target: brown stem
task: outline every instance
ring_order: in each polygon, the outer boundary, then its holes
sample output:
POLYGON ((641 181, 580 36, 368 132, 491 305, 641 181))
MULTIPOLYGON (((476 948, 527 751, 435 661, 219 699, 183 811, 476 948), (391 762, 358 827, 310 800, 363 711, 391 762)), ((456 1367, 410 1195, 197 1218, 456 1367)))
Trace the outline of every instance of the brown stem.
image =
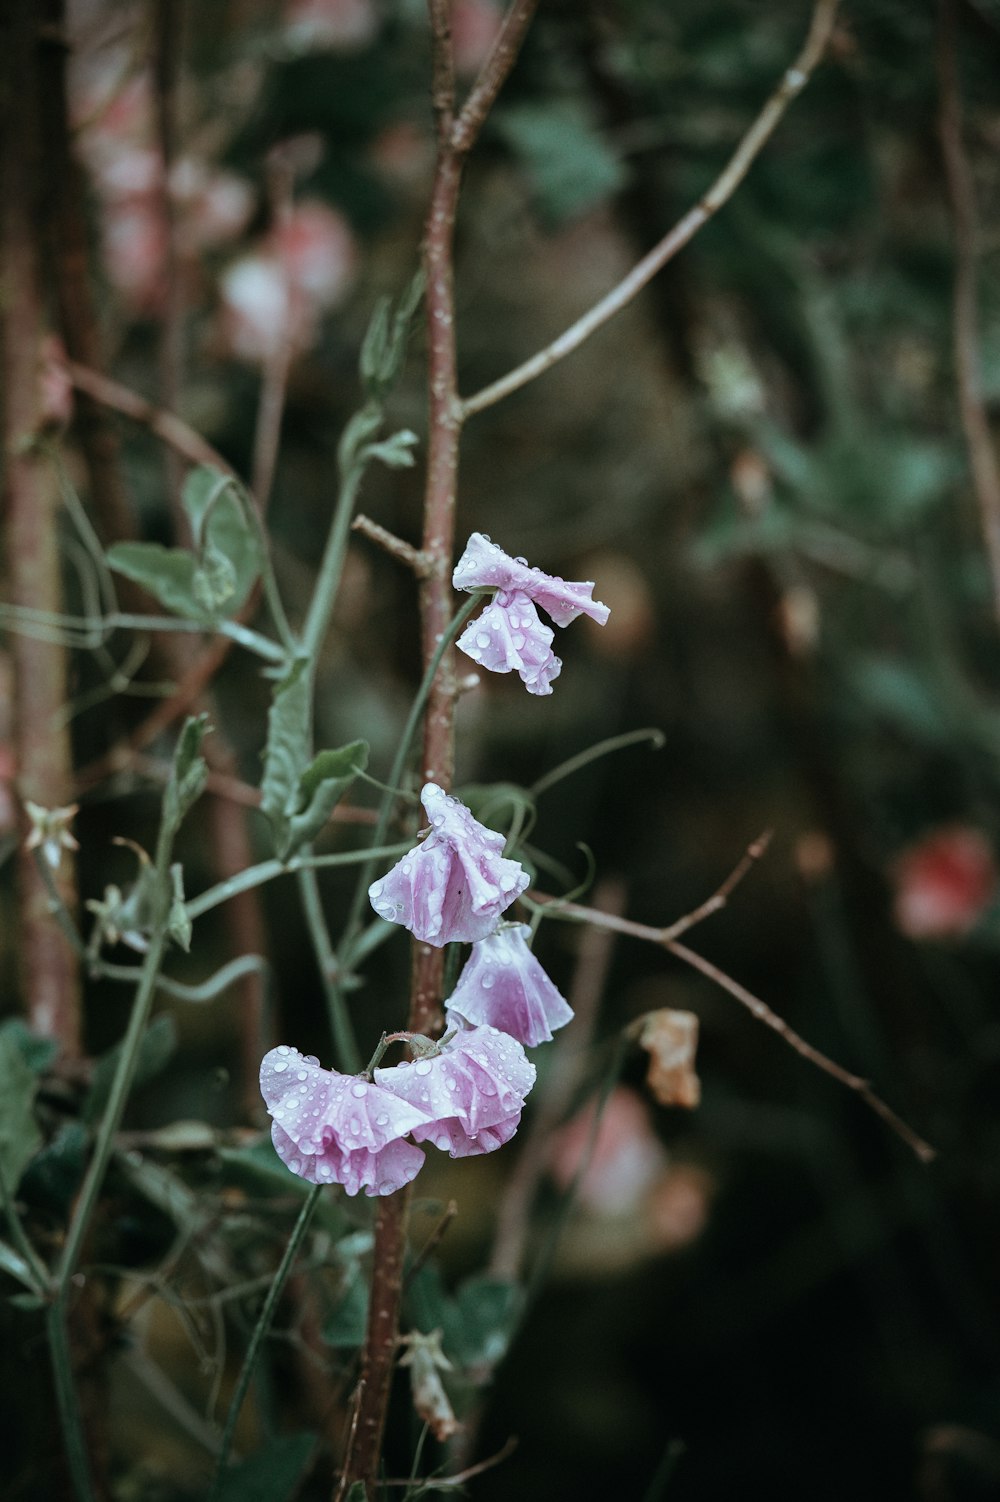
MULTIPOLYGON (((2 371, 6 566, 11 600, 17 604, 59 613, 62 603, 56 524, 59 503, 53 477, 36 444, 41 420, 39 376, 42 335, 41 273, 35 232, 40 172, 36 31, 39 17, 31 0, 13 0, 3 8, 0 33, 0 257, 3 266, 2 371)), ((13 735, 19 796, 50 808, 69 803, 72 767, 68 733, 60 718, 67 691, 65 650, 15 634, 10 645, 14 676, 13 735)), ((19 959, 28 1011, 33 1029, 58 1041, 68 1055, 78 1054, 81 1044, 80 990, 76 959, 69 945, 50 920, 48 896, 31 853, 23 852, 19 864, 19 959)), ((72 908, 75 899, 72 862, 66 854, 60 878, 62 894, 72 908)))
POLYGON ((661 929, 560 900, 543 893, 530 892, 531 900, 543 905, 556 904, 561 915, 573 920, 586 922, 658 945, 723 988, 805 1059, 855 1093, 925 1162, 933 1161, 937 1151, 920 1137, 873 1091, 867 1081, 845 1069, 806 1041, 760 999, 711 962, 670 937, 675 926, 661 929))
MULTIPOLYGON (((513 0, 493 49, 455 125, 454 118, 454 69, 448 0, 428 0, 433 46, 432 100, 437 126, 437 158, 424 239, 428 357, 429 438, 422 546, 424 564, 420 592, 422 658, 426 669, 454 612, 450 576, 454 547, 455 509, 461 410, 458 398, 453 263, 454 234, 463 162, 513 62, 537 0, 513 0)), ((349 1442, 338 1497, 359 1480, 370 1497, 376 1481, 397 1337, 408 1192, 401 1191, 380 1204, 375 1231, 373 1281, 358 1403, 358 1420, 349 1442)), ((452 782, 455 688, 452 652, 446 652, 429 694, 424 721, 422 777, 448 789, 452 782)), ((408 1030, 434 1036, 440 1031, 445 950, 414 942, 408 1030)))
POLYGON ((68 372, 75 387, 104 407, 114 410, 147 427, 159 438, 191 463, 214 466, 229 474, 236 474, 232 466, 199 434, 173 412, 158 407, 127 387, 86 364, 71 358, 67 364, 68 372))
POLYGON ((937 59, 940 97, 939 126, 947 190, 954 225, 955 259, 953 298, 953 348, 961 417, 992 585, 994 615, 1000 623, 1000 473, 981 388, 981 359, 977 304, 977 212, 974 177, 963 145, 960 83, 956 50, 955 0, 940 0, 937 59))

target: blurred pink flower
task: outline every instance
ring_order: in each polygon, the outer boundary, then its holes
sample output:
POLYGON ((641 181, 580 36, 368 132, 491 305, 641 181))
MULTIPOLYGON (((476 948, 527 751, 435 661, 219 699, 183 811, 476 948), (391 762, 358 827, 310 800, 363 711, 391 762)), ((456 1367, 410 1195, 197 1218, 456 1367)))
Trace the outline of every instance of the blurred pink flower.
POLYGON ((431 826, 428 835, 393 868, 369 887, 370 903, 379 917, 406 927, 417 939, 438 947, 451 942, 472 942, 484 938, 497 926, 502 914, 528 885, 529 878, 518 862, 503 858, 504 836, 480 825, 466 807, 429 781, 420 795, 431 826))
POLYGON ((468 1024, 494 1026, 529 1048, 551 1039, 554 1031, 570 1021, 574 1013, 526 944, 531 930, 525 925, 508 925, 473 945, 472 952, 446 1005, 447 1015, 460 1017, 468 1024))
POLYGON ((623 1215, 635 1212, 652 1186, 659 1180, 667 1167, 667 1152, 653 1131, 647 1106, 635 1092, 624 1086, 615 1086, 606 1102, 594 1133, 595 1104, 586 1106, 551 1136, 548 1155, 549 1171, 560 1188, 567 1189, 583 1169, 577 1192, 580 1202, 593 1212, 605 1215, 623 1215))
POLYGON ((286 38, 297 49, 325 48, 348 51, 363 48, 374 38, 379 26, 379 12, 372 0, 286 0, 284 15, 286 38))
POLYGON ((402 1139, 416 1127, 427 1122, 426 1113, 367 1079, 324 1070, 316 1059, 284 1044, 266 1054, 260 1066, 260 1088, 272 1120, 272 1140, 280 1158, 293 1173, 313 1183, 340 1183, 352 1197, 362 1188, 368 1196, 390 1194, 415 1178, 425 1158, 422 1151, 402 1139))
POLYGON ((518 1128, 525 1098, 532 1087, 536 1072, 518 1041, 495 1028, 487 1026, 461 1030, 435 1054, 389 1068, 375 1070, 375 1082, 432 1119, 413 1128, 413 1141, 428 1142, 456 1158, 491 1152, 509 1140, 518 1128))
POLYGON ((892 876, 895 888, 894 913, 897 926, 912 939, 941 939, 962 937, 970 931, 997 892, 997 870, 992 848, 983 833, 974 827, 956 825, 938 829, 909 847, 894 862, 892 876))
POLYGON ((220 279, 224 341, 232 354, 251 362, 267 360, 287 339, 296 353, 306 349, 317 339, 321 315, 339 302, 349 287, 357 256, 353 237, 344 216, 318 201, 306 201, 296 207, 284 222, 273 230, 257 253, 246 255, 231 263, 220 279))

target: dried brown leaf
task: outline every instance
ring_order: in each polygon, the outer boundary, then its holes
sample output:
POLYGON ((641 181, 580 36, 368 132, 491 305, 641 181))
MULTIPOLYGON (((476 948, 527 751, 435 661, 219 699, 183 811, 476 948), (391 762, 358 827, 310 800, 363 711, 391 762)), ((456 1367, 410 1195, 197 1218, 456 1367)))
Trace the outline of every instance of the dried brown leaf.
POLYGON ((655 1098, 660 1104, 691 1109, 700 1105, 701 1088, 695 1065, 699 1023, 696 1015, 690 1012, 666 1008, 647 1013, 636 1023, 637 1041, 650 1055, 646 1083, 655 1098))

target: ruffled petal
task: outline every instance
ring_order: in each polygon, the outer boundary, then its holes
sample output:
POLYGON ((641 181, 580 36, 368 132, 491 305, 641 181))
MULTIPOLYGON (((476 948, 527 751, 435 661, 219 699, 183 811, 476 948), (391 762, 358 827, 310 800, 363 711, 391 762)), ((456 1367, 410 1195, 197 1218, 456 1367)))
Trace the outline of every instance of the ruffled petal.
POLYGON ((475 621, 470 623, 456 642, 460 650, 487 670, 502 673, 516 671, 530 692, 539 696, 550 694, 552 681, 561 671, 561 661, 551 650, 554 632, 543 624, 529 597, 521 591, 498 595, 475 621))
POLYGON ((292 1172, 313 1183, 339 1182, 351 1196, 364 1186, 367 1194, 388 1193, 415 1177, 424 1155, 401 1139, 416 1127, 427 1123, 427 1116, 416 1107, 367 1080, 321 1069, 317 1060, 283 1044, 267 1053, 261 1065, 261 1090, 272 1118, 272 1138, 276 1151, 292 1172))
POLYGON ((490 1024, 530 1048, 551 1040, 553 1032, 570 1021, 575 1014, 527 945, 530 931, 526 925, 514 925, 488 936, 475 944, 452 995, 445 1004, 447 1013, 473 1025, 490 1024))
POLYGON ((465 1029, 436 1055, 374 1072, 377 1084, 413 1105, 432 1119, 413 1129, 414 1141, 429 1141, 458 1157, 491 1151, 514 1135, 525 1099, 535 1080, 535 1071, 517 1041, 490 1027, 465 1029))
POLYGON ((574 582, 548 575, 540 569, 529 566, 524 559, 510 557, 483 533, 473 533, 453 573, 453 587, 469 591, 482 588, 492 588, 506 592, 521 591, 548 613, 558 626, 564 627, 581 614, 586 614, 602 626, 610 614, 609 608, 592 598, 593 581, 574 582))
POLYGON ((434 783, 427 783, 421 797, 431 825, 429 835, 382 878, 371 884, 368 895, 375 911, 386 920, 402 924, 420 940, 439 947, 451 942, 473 942, 494 930, 502 914, 528 885, 529 877, 518 862, 502 858, 503 836, 480 825, 466 808, 434 783))

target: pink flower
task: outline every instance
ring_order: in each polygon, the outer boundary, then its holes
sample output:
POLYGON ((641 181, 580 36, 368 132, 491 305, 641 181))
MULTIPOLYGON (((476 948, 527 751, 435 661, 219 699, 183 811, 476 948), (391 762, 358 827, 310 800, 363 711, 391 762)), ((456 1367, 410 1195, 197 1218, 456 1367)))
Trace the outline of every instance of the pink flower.
POLYGON ((509 1140, 517 1129, 526 1096, 534 1082, 536 1073, 518 1042, 491 1026, 463 1030, 436 1054, 390 1068, 375 1070, 376 1083, 431 1119, 412 1129, 414 1141, 429 1142, 456 1158, 491 1152, 509 1140))
POLYGON ((565 1190, 582 1174, 576 1186, 577 1198, 589 1209, 604 1215, 635 1215, 647 1193, 662 1176, 668 1165, 667 1153, 654 1132, 648 1107, 632 1089, 619 1085, 612 1090, 601 1110, 595 1133, 596 1104, 591 1102, 555 1131, 548 1144, 548 1169, 559 1187, 565 1190))
POLYGON ((603 626, 610 613, 608 607, 592 599, 593 582, 569 582, 528 565, 524 559, 513 559, 484 534, 476 532, 470 536, 465 551, 455 568, 452 581, 455 588, 468 591, 492 587, 507 594, 517 591, 526 595, 549 614, 558 626, 564 627, 581 614, 586 614, 603 626))
POLYGON ((554 632, 543 624, 529 597, 521 591, 506 592, 500 591, 477 619, 469 624, 456 643, 461 651, 488 670, 501 673, 516 671, 531 694, 542 696, 552 693, 551 683, 561 670, 561 660, 551 651, 554 632))
POLYGON ((986 837, 976 828, 958 825, 938 829, 907 849, 897 858, 893 875, 896 889, 894 907, 896 923, 903 933, 915 940, 961 938, 971 930, 996 893, 997 871, 992 849, 986 837))
POLYGON ((431 826, 426 838, 384 876, 369 887, 369 899, 378 916, 401 924, 420 940, 440 948, 450 942, 475 942, 494 930, 502 914, 528 885, 529 878, 518 862, 503 858, 504 837, 478 823, 466 807, 429 781, 420 796, 431 826))
POLYGON ((474 944, 472 953, 446 1006, 447 1011, 470 1024, 489 1024, 514 1038, 528 1048, 552 1039, 552 1032, 570 1021, 574 1013, 526 944, 530 931, 526 925, 510 925, 474 944))
POLYGON ((368 1196, 393 1193, 415 1177, 425 1159, 422 1151, 402 1139, 416 1127, 427 1124, 427 1113, 363 1078, 348 1076, 322 1069, 316 1059, 284 1044, 271 1050, 261 1062, 260 1089, 272 1119, 272 1140, 279 1156, 292 1172, 312 1183, 340 1183, 352 1197, 363 1187, 368 1196))
POLYGON ((453 574, 453 587, 468 591, 491 588, 498 592, 480 617, 468 625, 456 645, 488 670, 502 673, 516 671, 530 692, 539 696, 551 693, 551 683, 561 670, 561 661, 550 651, 554 633, 542 623, 534 606, 540 606, 562 628, 584 613, 603 626, 609 617, 608 607, 592 599, 593 582, 567 582, 528 565, 524 559, 511 557, 485 535, 473 532, 453 574))

